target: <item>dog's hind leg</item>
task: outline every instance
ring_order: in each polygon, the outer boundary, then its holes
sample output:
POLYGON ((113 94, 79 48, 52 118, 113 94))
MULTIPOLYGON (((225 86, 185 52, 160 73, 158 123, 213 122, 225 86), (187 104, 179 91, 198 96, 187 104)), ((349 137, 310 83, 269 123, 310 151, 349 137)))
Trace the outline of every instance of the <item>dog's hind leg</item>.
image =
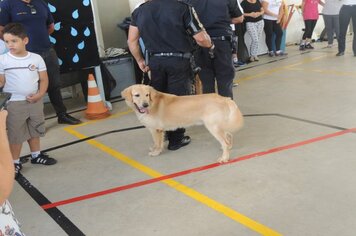
POLYGON ((231 133, 227 132, 225 133, 228 147, 229 150, 232 149, 233 143, 233 135, 231 133))
POLYGON ((163 148, 163 131, 161 130, 150 128, 149 129, 149 130, 151 133, 153 139, 154 145, 150 149, 149 155, 152 156, 156 156, 160 154, 162 152, 163 148))
POLYGON ((223 152, 221 157, 219 157, 217 161, 220 163, 227 162, 229 159, 229 145, 231 144, 231 140, 229 140, 228 135, 226 135, 225 131, 218 127, 214 125, 206 125, 206 127, 213 136, 220 142, 223 152))

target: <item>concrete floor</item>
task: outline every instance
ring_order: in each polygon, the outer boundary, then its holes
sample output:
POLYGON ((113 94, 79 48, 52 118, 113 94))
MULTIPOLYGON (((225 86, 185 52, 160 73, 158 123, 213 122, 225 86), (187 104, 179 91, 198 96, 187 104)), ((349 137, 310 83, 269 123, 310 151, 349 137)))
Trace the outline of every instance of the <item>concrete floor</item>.
MULTIPOLYGON (((112 116, 104 120, 90 121, 85 120, 83 111, 73 112, 74 116, 86 122, 77 126, 58 125, 52 114, 50 105, 46 104, 48 134, 42 141, 42 148, 59 161, 57 165, 47 167, 24 164, 21 177, 15 185, 10 200, 26 234, 35 236, 86 235, 159 236, 215 236, 228 235, 245 236, 260 235, 315 236, 354 236, 356 221, 356 144, 356 109, 356 59, 351 52, 351 43, 348 39, 347 53, 342 57, 336 57, 337 48, 326 49, 326 42, 316 43, 313 51, 299 52, 297 46, 288 46, 289 57, 275 58, 261 55, 261 60, 239 68, 236 79, 240 86, 234 88, 235 100, 245 116, 245 127, 237 134, 231 154, 232 161, 222 166, 215 162, 221 150, 217 142, 203 127, 188 127, 187 132, 192 138, 191 145, 176 151, 165 150, 159 157, 151 157, 147 155, 151 140, 149 132, 141 127, 135 116, 121 100, 113 102, 112 116)), ((74 111, 84 107, 84 98, 66 99, 67 106, 74 111)), ((24 146, 23 155, 28 155, 28 148, 24 146)))

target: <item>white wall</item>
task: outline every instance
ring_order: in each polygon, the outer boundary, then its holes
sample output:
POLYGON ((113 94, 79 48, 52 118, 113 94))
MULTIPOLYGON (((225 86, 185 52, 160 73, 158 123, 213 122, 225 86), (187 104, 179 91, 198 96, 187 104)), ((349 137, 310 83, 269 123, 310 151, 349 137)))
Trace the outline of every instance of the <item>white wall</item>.
MULTIPOLYGON (((128 0, 92 0, 94 8, 96 5, 96 14, 100 20, 100 26, 102 33, 103 43, 102 47, 106 48, 113 47, 117 47, 122 48, 127 46, 127 37, 124 31, 117 27, 117 24, 122 22, 126 16, 130 16, 130 6, 128 0)), ((101 33, 98 31, 97 29, 97 33, 101 33)))
MULTIPOLYGON (((303 18, 300 12, 300 11, 295 10, 287 29, 287 34, 286 43, 299 43, 301 38, 302 38, 303 33, 302 29, 304 28, 304 23, 303 18)), ((320 16, 316 26, 313 33, 313 39, 318 39, 321 33, 324 28, 324 22, 322 16, 320 16)), ((287 4, 292 4, 299 5, 301 4, 301 0, 286 0, 287 4)), ((321 12, 322 8, 323 7, 319 5, 319 12, 321 12)))
MULTIPOLYGON (((117 26, 117 24, 122 22, 125 17, 130 16, 132 10, 140 3, 144 0, 92 0, 97 6, 97 13, 100 19, 100 23, 103 39, 103 43, 102 47, 106 48, 111 47, 120 47, 122 48, 127 47, 127 39, 126 35, 123 30, 119 29, 117 26)), ((304 24, 303 19, 301 15, 298 11, 295 11, 287 29, 287 34, 286 43, 289 44, 299 43, 303 33, 301 28, 304 28, 304 24)), ((318 38, 324 27, 324 23, 322 17, 320 17, 315 28, 313 36, 314 40, 318 38)), ((302 0, 286 0, 287 4, 295 4, 300 5, 302 0)), ((319 12, 321 12, 322 7, 319 5, 319 12)))

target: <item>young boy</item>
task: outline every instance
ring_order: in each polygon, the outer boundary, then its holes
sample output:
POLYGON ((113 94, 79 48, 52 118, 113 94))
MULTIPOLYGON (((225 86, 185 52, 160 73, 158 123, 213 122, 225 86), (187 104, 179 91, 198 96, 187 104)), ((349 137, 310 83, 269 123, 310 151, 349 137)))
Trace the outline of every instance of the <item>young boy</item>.
POLYGON ((23 26, 18 23, 10 23, 4 27, 3 34, 4 40, 10 52, 0 55, 0 87, 4 86, 3 91, 11 93, 12 95, 7 106, 8 113, 7 126, 11 153, 14 161, 16 177, 22 168, 19 158, 23 142, 27 140, 31 151, 31 164, 54 165, 57 161, 45 154, 40 152, 40 137, 45 136, 45 125, 43 109, 43 103, 42 98, 46 92, 48 85, 48 78, 44 61, 39 55, 26 51, 26 45, 29 39, 23 26))

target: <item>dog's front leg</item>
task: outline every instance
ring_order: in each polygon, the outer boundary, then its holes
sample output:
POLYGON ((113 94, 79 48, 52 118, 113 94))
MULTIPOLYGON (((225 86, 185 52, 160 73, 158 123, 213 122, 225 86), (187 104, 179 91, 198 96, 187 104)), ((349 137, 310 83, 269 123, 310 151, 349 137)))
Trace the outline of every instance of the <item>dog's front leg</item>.
POLYGON ((150 149, 149 155, 152 156, 156 156, 160 154, 162 152, 163 148, 163 131, 161 130, 150 128, 149 129, 150 131, 153 139, 154 145, 150 149))

